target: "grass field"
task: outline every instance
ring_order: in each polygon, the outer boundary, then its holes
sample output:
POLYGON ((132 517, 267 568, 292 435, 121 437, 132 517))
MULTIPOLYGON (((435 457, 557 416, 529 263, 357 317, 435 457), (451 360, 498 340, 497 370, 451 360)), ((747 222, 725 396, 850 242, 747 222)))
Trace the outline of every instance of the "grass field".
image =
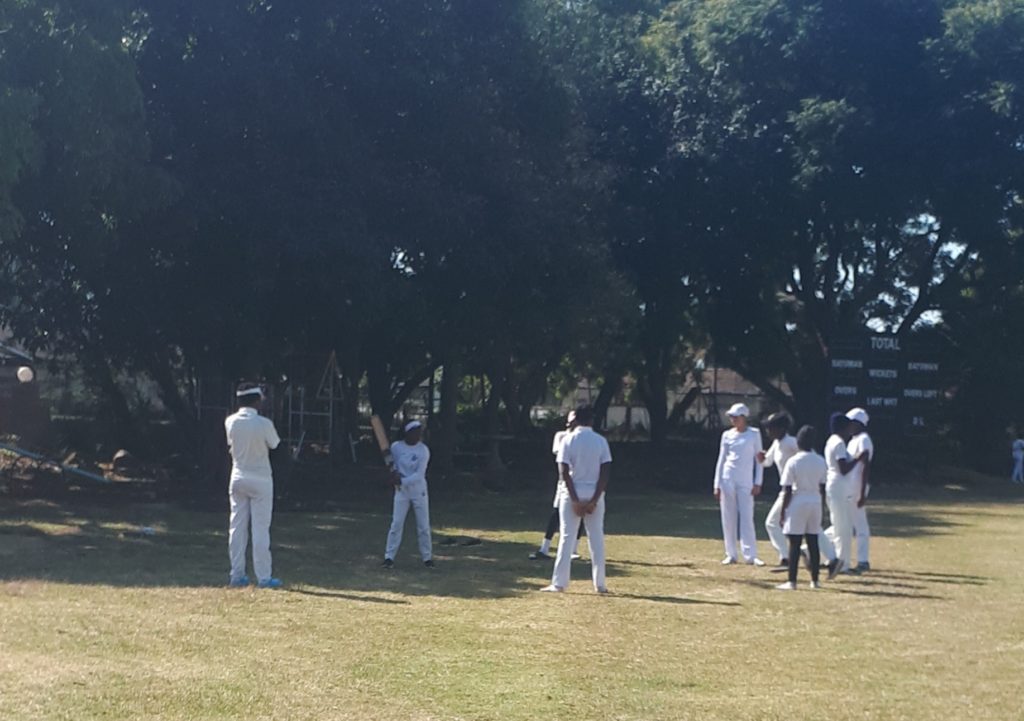
MULTIPOLYGON (((546 497, 532 495, 432 499, 438 567, 434 572, 420 566, 409 531, 394 572, 377 568, 389 519, 385 503, 337 513, 279 513, 273 522, 275 572, 290 585, 286 591, 229 590, 219 585, 226 579, 226 516, 157 506, 85 507, 43 502, 0 501, 0 713, 2 719, 603 719, 670 720, 695 719, 1024 719, 1024 568, 1016 548, 1024 528, 1024 509, 1018 500, 880 500, 872 508, 874 573, 836 580, 821 590, 787 593, 771 590, 781 576, 751 567, 721 567, 716 509, 710 498, 669 494, 618 496, 612 491, 607 518, 610 597, 592 594, 586 564, 576 564, 570 591, 562 596, 536 593, 550 575, 550 565, 527 561, 547 512, 546 497), (481 546, 441 545, 450 534, 481 537, 481 546), (138 538, 130 532, 144 525, 156 528, 155 536, 138 538)), ((772 559, 767 541, 761 541, 761 556, 772 559)))

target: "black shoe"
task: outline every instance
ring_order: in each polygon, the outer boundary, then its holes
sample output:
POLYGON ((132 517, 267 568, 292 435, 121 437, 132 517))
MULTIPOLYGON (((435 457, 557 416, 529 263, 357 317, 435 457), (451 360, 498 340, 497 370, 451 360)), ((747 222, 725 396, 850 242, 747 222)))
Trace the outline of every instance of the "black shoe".
POLYGON ((870 571, 871 569, 869 562, 864 562, 857 565, 856 570, 861 573, 870 571))
POLYGON ((386 569, 390 569, 394 567, 394 561, 389 558, 385 558, 381 566, 381 567, 386 569))
POLYGON ((435 568, 436 566, 435 562, 431 559, 429 560, 424 561, 424 566, 427 568, 435 568))
POLYGON ((551 560, 552 556, 540 550, 538 550, 528 555, 530 560, 551 560))

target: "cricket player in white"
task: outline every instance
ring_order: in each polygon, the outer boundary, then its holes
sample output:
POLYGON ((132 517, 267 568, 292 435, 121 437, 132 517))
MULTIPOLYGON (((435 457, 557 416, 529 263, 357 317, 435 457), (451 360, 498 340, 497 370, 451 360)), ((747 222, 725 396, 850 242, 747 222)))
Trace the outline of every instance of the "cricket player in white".
POLYGON ((1012 444, 1012 450, 1013 468, 1011 476, 1012 482, 1019 483, 1024 483, 1024 438, 1016 438, 1012 444))
MULTIPOLYGON (((529 556, 530 560, 550 559, 550 547, 553 539, 559 528, 560 522, 559 508, 561 499, 565 492, 565 486, 561 478, 560 468, 557 459, 562 446, 577 426, 576 422, 575 411, 570 411, 566 420, 566 428, 557 432, 553 438, 552 451, 556 461, 556 488, 553 501, 553 507, 543 541, 538 550, 533 552, 529 556)), ((579 557, 574 546, 573 561, 579 557)), ((574 545, 578 547, 579 537, 578 535, 574 545)))
MULTIPOLYGON (((765 467, 775 467, 778 471, 781 481, 787 462, 799 451, 796 439, 788 433, 791 426, 791 419, 785 413, 775 413, 766 420, 765 426, 772 443, 767 452, 759 452, 757 456, 759 462, 765 467)), ((765 527, 771 543, 779 556, 779 567, 783 568, 788 565, 790 552, 788 540, 782 528, 781 516, 786 490, 780 486, 779 494, 766 519, 765 527)))
POLYGON ((857 407, 849 410, 845 415, 850 420, 852 437, 847 446, 848 455, 852 458, 864 457, 860 464, 855 467, 850 474, 851 488, 855 502, 853 510, 853 531, 857 549, 857 563, 855 571, 864 572, 870 570, 869 548, 870 544, 870 528, 867 515, 867 498, 870 491, 870 471, 874 451, 873 442, 867 431, 869 416, 865 409, 857 407))
POLYGON ((850 473, 862 460, 865 456, 852 459, 849 455, 846 444, 850 439, 850 421, 843 413, 834 413, 829 420, 832 433, 825 446, 825 459, 828 466, 826 492, 832 527, 819 536, 819 544, 823 547, 834 544, 835 561, 829 565, 829 576, 830 580, 836 573, 851 569, 851 557, 854 511, 856 506, 850 473))
POLYGON ((818 537, 821 532, 822 498, 825 494, 827 467, 825 460, 813 451, 816 433, 811 426, 803 426, 796 437, 799 450, 786 465, 782 476, 783 502, 781 513, 783 528, 789 544, 788 561, 788 581, 776 587, 781 590, 795 590, 800 556, 801 540, 807 539, 812 590, 819 588, 820 559, 818 545, 818 537))
POLYGON ((404 525, 410 506, 414 510, 420 554, 425 566, 432 569, 435 565, 432 559, 432 542, 429 518, 429 506, 426 473, 430 458, 430 451, 422 441, 422 424, 418 421, 410 421, 404 428, 404 439, 393 444, 391 450, 394 461, 393 481, 395 485, 392 522, 387 539, 384 567, 391 568, 402 540, 404 525))
POLYGON ((764 565, 757 555, 754 519, 754 498, 760 494, 763 481, 763 469, 756 456, 763 451, 760 431, 748 425, 749 410, 745 404, 736 403, 727 412, 733 427, 722 434, 719 454, 714 477, 714 495, 720 506, 725 549, 724 565, 737 563, 738 556, 736 544, 738 531, 740 537, 742 554, 745 563, 760 566, 764 565))
POLYGON ((581 520, 586 526, 591 559, 593 586, 598 593, 607 593, 604 538, 605 493, 610 477, 611 454, 607 440, 592 429, 593 411, 589 406, 582 406, 576 410, 577 429, 562 446, 558 458, 561 475, 566 490, 560 501, 560 541, 553 572, 551 584, 540 590, 548 592, 562 592, 569 585, 571 567, 571 551, 581 520))
POLYGON ((278 447, 280 439, 271 420, 260 415, 259 411, 263 398, 263 390, 255 384, 241 384, 236 394, 240 409, 225 420, 226 438, 233 461, 229 488, 230 506, 229 545, 230 569, 229 586, 242 588, 250 583, 245 573, 246 561, 245 557, 251 523, 253 565, 259 588, 280 588, 283 582, 272 576, 272 560, 270 548, 270 530, 274 493, 269 451, 278 447))

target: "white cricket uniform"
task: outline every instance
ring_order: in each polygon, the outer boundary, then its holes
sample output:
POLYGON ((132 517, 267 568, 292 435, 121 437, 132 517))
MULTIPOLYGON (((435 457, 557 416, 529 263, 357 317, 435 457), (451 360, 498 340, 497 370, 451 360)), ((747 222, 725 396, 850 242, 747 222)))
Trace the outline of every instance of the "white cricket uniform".
MULTIPOLYGON (((788 559, 788 541, 780 523, 784 492, 780 485, 780 491, 765 521, 765 527, 771 543, 781 559, 788 559)), ((796 440, 792 435, 786 434, 781 438, 774 441, 765 455, 764 467, 776 467, 781 479, 789 460, 799 452, 796 440)))
POLYGON ((269 451, 278 447, 280 440, 272 421, 260 415, 256 409, 244 407, 225 419, 226 436, 233 463, 229 487, 230 508, 229 539, 230 577, 234 581, 245 577, 245 554, 249 539, 249 529, 251 524, 253 567, 258 581, 268 581, 272 575, 272 560, 270 548, 270 528, 273 506, 273 481, 269 451))
POLYGON ((784 535, 820 534, 822 530, 821 487, 826 484, 827 464, 821 456, 812 452, 799 451, 787 464, 781 481, 783 488, 790 488, 792 493, 783 528, 784 535))
MULTIPOLYGON (((866 505, 858 508, 857 503, 860 497, 865 468, 864 463, 859 463, 850 473, 851 490, 853 505, 853 533, 856 540, 858 565, 869 563, 870 532, 866 505)), ((863 432, 854 437, 847 445, 847 452, 850 458, 857 458, 864 452, 868 452, 868 460, 873 460, 874 447, 871 439, 867 432, 863 432)), ((870 490, 870 483, 864 490, 865 499, 868 495, 870 490)))
POLYGON ((423 561, 432 560, 432 542, 429 518, 429 504, 426 473, 430 458, 429 448, 422 442, 412 445, 399 441, 391 446, 392 457, 401 482, 395 490, 393 504, 393 518, 387 539, 385 557, 393 561, 402 541, 405 522, 409 509, 413 508, 416 522, 418 545, 423 561))
POLYGON ((1011 480, 1017 483, 1024 483, 1024 439, 1017 438, 1013 441, 1012 448, 1012 458, 1014 463, 1011 480))
POLYGON ((714 479, 714 489, 720 492, 720 505, 725 551, 728 558, 738 560, 736 541, 739 532, 742 554, 744 562, 751 563, 757 558, 756 537, 754 522, 754 499, 751 492, 754 485, 761 487, 763 480, 763 469, 756 456, 763 448, 759 429, 748 427, 742 434, 733 428, 724 431, 721 437, 720 449, 714 479))
POLYGON ((819 547, 829 562, 838 558, 846 568, 850 568, 854 512, 856 505, 852 492, 852 485, 849 476, 842 474, 839 467, 839 461, 844 459, 849 460, 846 443, 841 436, 834 434, 828 439, 825 449, 825 458, 827 465, 826 499, 829 507, 832 526, 819 535, 819 547))
MULTIPOLYGON (((603 589, 606 585, 604 531, 605 494, 600 497, 593 512, 581 518, 574 510, 571 498, 567 490, 560 500, 560 540, 552 577, 552 586, 565 589, 570 581, 571 553, 581 520, 585 525, 590 552, 593 582, 595 589, 603 589)), ((611 463, 612 457, 607 440, 589 427, 581 426, 572 433, 561 447, 558 456, 558 463, 568 465, 578 501, 587 502, 593 499, 597 491, 601 468, 605 463, 611 463)))

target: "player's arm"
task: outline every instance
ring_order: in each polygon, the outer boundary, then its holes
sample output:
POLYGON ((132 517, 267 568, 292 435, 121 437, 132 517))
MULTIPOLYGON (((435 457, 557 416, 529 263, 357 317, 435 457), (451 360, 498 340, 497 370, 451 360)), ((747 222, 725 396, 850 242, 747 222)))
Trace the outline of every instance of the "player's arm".
POLYGON ((714 476, 713 491, 717 501, 720 497, 720 484, 724 467, 724 464, 727 451, 726 446, 726 431, 721 436, 719 453, 714 476))
POLYGON ((784 486, 784 494, 783 503, 780 516, 780 524, 784 524, 787 511, 792 499, 793 492, 792 491, 792 486, 784 486))
MULTIPOLYGON (((758 462, 755 456, 753 485, 751 490, 752 496, 758 496, 762 490, 764 468, 762 464, 758 462)), ((758 446, 759 452, 762 445, 760 431, 756 431, 756 435, 758 439, 757 448, 758 446)))
POLYGON ((611 461, 607 461, 602 463, 600 467, 599 478, 596 491, 592 499, 586 505, 586 513, 592 513, 595 509, 598 502, 606 490, 610 479, 610 473, 611 461))
POLYGON ((571 501, 574 504, 578 504, 579 500, 577 496, 575 488, 572 481, 569 464, 561 460, 559 464, 561 479, 565 485, 571 501))
POLYGON ((863 471, 861 481, 860 493, 857 504, 858 507, 863 507, 866 502, 866 493, 869 482, 869 478, 871 466, 870 458, 864 458, 863 463, 863 471))
POLYGON ((843 455, 837 458, 837 464, 842 475, 845 475, 854 469, 859 462, 864 458, 864 454, 862 454, 856 458, 850 458, 844 446, 842 450, 843 455))

